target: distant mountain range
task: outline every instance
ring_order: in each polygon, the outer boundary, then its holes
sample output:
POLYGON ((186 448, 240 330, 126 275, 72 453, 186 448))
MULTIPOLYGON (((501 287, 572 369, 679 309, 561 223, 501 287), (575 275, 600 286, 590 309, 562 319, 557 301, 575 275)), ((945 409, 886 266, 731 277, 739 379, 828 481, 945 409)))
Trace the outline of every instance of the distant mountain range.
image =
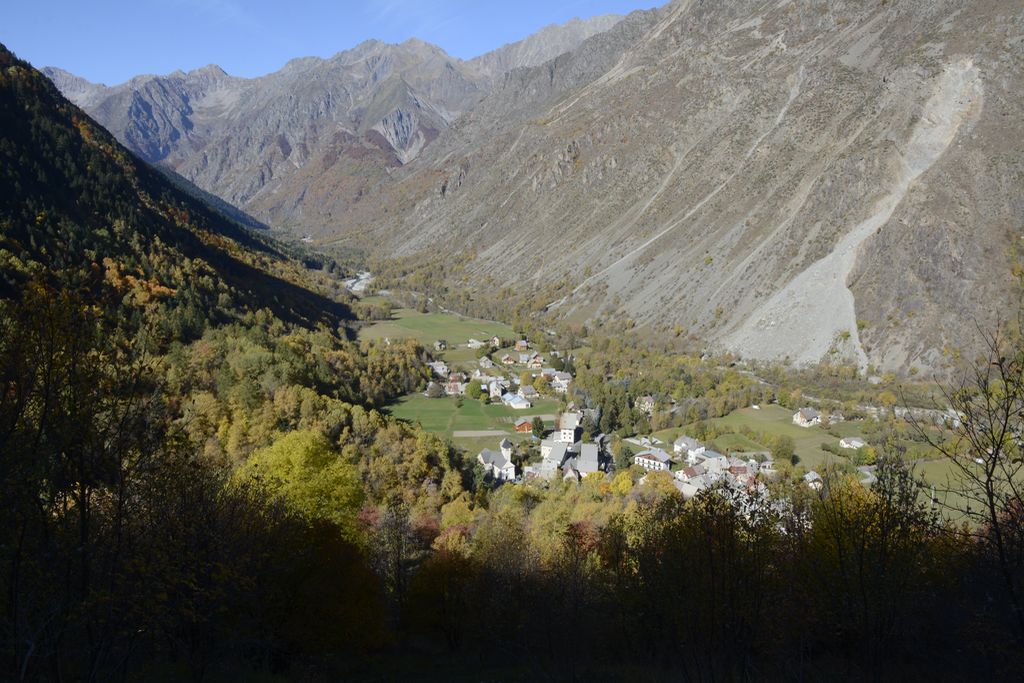
POLYGON ((234 79, 215 67, 164 77, 140 77, 115 88, 98 87, 54 69, 46 71, 62 90, 135 151, 277 228, 361 244, 385 255, 423 254, 468 262, 459 285, 519 292, 562 287, 549 307, 550 314, 598 325, 607 318, 628 318, 653 332, 681 331, 747 357, 810 363, 826 360, 904 371, 939 367, 953 348, 970 349, 978 331, 1017 305, 1014 272, 1024 225, 1024 126, 1022 98, 1024 4, 1015 0, 769 2, 677 0, 661 9, 558 26, 467 63, 450 57, 438 48, 413 41, 395 47, 371 41, 327 60, 303 58, 262 79, 234 79))
POLYGON ((390 171, 415 159, 440 133, 487 94, 495 80, 508 70, 540 64, 573 48, 588 37, 614 25, 621 17, 609 16, 549 27, 521 42, 508 45, 468 62, 453 58, 437 47, 414 39, 395 46, 372 40, 327 59, 308 58, 294 59, 279 71, 256 79, 233 78, 216 66, 162 76, 140 76, 114 87, 93 84, 57 68, 43 69, 62 91, 144 159, 168 167, 204 189, 274 225, 303 229, 330 224, 372 187, 387 180, 390 171))

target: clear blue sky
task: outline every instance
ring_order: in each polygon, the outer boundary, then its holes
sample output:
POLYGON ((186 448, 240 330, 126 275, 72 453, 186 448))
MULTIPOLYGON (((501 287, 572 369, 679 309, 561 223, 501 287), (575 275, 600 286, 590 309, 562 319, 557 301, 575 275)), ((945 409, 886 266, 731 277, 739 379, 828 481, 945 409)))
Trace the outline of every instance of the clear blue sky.
POLYGON ((625 14, 633 10, 661 5, 668 0, 31 0, 4 0, 0 20, 0 42, 38 67, 58 66, 95 82, 116 84, 138 74, 191 70, 214 62, 233 75, 252 77, 275 71, 291 58, 314 55, 327 57, 372 37, 396 44, 413 36, 438 45, 456 57, 469 58, 525 37, 548 24, 609 13, 625 14))

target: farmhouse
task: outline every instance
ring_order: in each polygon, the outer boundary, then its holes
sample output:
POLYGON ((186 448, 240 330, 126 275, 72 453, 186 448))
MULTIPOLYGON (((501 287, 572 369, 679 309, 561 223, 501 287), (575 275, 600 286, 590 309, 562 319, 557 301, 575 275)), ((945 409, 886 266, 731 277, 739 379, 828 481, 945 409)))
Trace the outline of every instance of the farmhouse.
POLYGON ((435 361, 428 364, 434 374, 439 377, 446 378, 448 377, 450 370, 447 364, 442 361, 435 361))
POLYGON ((529 385, 524 385, 519 388, 518 395, 525 399, 532 400, 539 398, 539 393, 533 386, 529 385))
POLYGON ((515 350, 519 352, 524 352, 529 350, 529 344, 527 340, 523 339, 524 340, 519 340, 515 342, 515 350))
POLYGON ((581 444, 579 455, 571 459, 568 464, 572 465, 573 469, 577 472, 579 476, 584 477, 590 474, 600 472, 599 450, 597 444, 581 444))
POLYGON ((514 430, 518 433, 531 433, 533 429, 532 421, 529 419, 524 417, 517 420, 514 424, 514 430))
POLYGON ((819 412, 812 408, 802 408, 793 415, 793 423, 801 427, 806 428, 820 424, 821 420, 821 416, 819 412))
POLYGON ((563 394, 567 393, 570 384, 573 378, 571 374, 564 372, 555 372, 550 382, 551 383, 551 387, 556 393, 563 394))
POLYGON ((729 466, 729 459, 724 455, 714 451, 705 450, 705 452, 695 458, 705 471, 705 477, 709 483, 713 483, 723 478, 725 473, 729 466))
POLYGON ((547 440, 541 443, 541 451, 542 461, 538 467, 534 466, 527 466, 526 471, 529 474, 551 480, 562 473, 561 466, 567 455, 566 445, 547 440))

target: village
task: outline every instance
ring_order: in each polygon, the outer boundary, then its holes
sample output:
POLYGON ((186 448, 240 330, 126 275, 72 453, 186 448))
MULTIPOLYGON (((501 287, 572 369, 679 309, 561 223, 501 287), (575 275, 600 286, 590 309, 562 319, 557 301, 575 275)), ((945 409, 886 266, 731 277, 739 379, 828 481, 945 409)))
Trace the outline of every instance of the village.
MULTIPOLYGON (((368 340, 415 339, 427 349, 431 379, 425 389, 402 397, 387 409, 391 414, 451 441, 475 465, 481 478, 492 486, 549 486, 582 481, 589 477, 611 479, 628 471, 632 485, 672 486, 685 500, 711 488, 733 494, 736 501, 764 495, 772 482, 783 479, 800 482, 815 492, 825 487, 824 471, 837 467, 870 487, 875 481, 874 451, 866 434, 876 432, 883 414, 875 407, 859 405, 848 419, 834 403, 826 406, 816 399, 743 404, 729 414, 696 424, 682 417, 683 408, 670 395, 630 394, 629 410, 652 421, 656 415, 672 416, 675 426, 638 433, 619 430, 606 433, 599 426, 603 407, 574 384, 577 349, 554 347, 555 337, 542 332, 535 338, 515 332, 509 325, 447 313, 394 309, 391 318, 362 328, 359 338, 368 340), (778 438, 790 444, 779 451, 778 438)), ((950 464, 905 438, 900 444, 924 478, 941 482, 950 464)), ((893 408, 893 417, 910 419, 893 408)), ((373 304, 384 297, 364 298, 373 304)))
MULTIPOLYGON (((601 407, 579 408, 570 402, 549 429, 539 417, 515 419, 512 427, 516 435, 529 435, 529 440, 517 443, 505 435, 492 447, 481 448, 475 457, 485 476, 496 485, 565 482, 580 482, 588 476, 605 477, 616 471, 608 434, 584 435, 583 423, 596 424, 601 407)), ((553 366, 568 367, 559 351, 551 351, 547 356, 534 350, 527 339, 517 339, 505 353, 502 340, 496 336, 486 340, 469 339, 463 346, 480 354, 475 367, 469 372, 451 367, 442 359, 428 363, 435 377, 424 394, 427 398, 458 397, 497 403, 516 411, 528 411, 543 394, 566 396, 573 380, 573 373, 553 366)), ((650 475, 668 477, 673 487, 687 500, 712 487, 762 498, 768 495, 766 484, 779 475, 770 452, 723 454, 682 433, 670 445, 655 437, 628 437, 623 440, 627 448, 639 448, 626 462, 642 471, 637 483, 643 485, 650 475)), ((806 406, 792 414, 792 424, 807 429, 821 424, 822 416, 818 410, 806 406)), ((819 473, 811 469, 802 475, 802 481, 812 490, 820 490, 824 481, 819 473)), ((635 407, 649 415, 655 408, 655 397, 646 395, 636 398, 635 407)), ((853 450, 867 446, 863 439, 851 437, 840 440, 840 447, 853 450)), ((450 350, 447 340, 436 340, 432 347, 437 354, 450 350)), ((841 413, 828 415, 831 421, 843 420, 841 413)), ((744 496, 730 496, 736 501, 745 500, 744 496)))

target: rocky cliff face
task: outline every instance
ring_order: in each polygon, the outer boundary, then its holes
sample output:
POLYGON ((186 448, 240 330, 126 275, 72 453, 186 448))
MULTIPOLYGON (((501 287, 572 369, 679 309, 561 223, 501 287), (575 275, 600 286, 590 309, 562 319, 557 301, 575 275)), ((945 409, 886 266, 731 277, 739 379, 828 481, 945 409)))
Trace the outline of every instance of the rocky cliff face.
MULTIPOLYGON (((635 13, 542 64, 528 65, 538 51, 522 47, 469 64, 448 59, 422 44, 395 47, 369 43, 333 60, 300 60, 270 78, 240 86, 211 74, 201 96, 183 86, 145 93, 144 103, 168 98, 150 117, 133 116, 168 162, 196 183, 278 225, 289 224, 322 237, 357 241, 386 254, 439 253, 470 256, 469 283, 484 287, 515 281, 520 289, 562 283, 567 295, 549 304, 550 314, 595 323, 611 317, 629 318, 652 330, 681 328, 710 343, 751 357, 808 363, 829 359, 898 370, 939 367, 944 349, 970 346, 978 325, 987 326, 1010 304, 1012 262, 1024 229, 1024 122, 1021 118, 1024 41, 1024 4, 1018 0, 855 0, 772 2, 678 0, 659 10, 635 13), (324 85, 345 72, 345 88, 324 85)), ((67 89, 100 103, 89 85, 56 74, 67 89)))

